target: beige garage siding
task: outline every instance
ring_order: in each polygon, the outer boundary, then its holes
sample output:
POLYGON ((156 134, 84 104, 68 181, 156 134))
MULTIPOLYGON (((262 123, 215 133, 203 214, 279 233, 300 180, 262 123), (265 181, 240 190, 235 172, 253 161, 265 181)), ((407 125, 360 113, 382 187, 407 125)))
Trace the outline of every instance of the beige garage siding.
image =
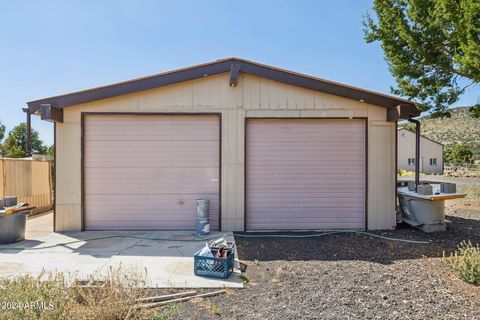
POLYGON ((195 199, 211 199, 211 221, 213 229, 219 229, 219 119, 215 116, 123 115, 86 115, 84 125, 84 188, 85 192, 84 225, 85 230, 191 230, 195 228, 195 199))
POLYGON ((308 118, 340 117, 344 118, 357 117, 368 118, 368 229, 391 229, 396 225, 395 214, 395 140, 396 130, 395 123, 386 121, 386 108, 320 92, 296 87, 255 76, 241 73, 237 87, 229 87, 229 73, 223 73, 196 80, 91 102, 70 107, 64 109, 64 122, 56 124, 57 161, 56 166, 57 187, 56 192, 56 231, 77 231, 81 229, 82 214, 81 195, 81 114, 85 112, 128 112, 163 113, 222 113, 222 126, 221 182, 222 230, 229 231, 243 231, 245 226, 245 186, 244 182, 245 154, 245 117, 269 118, 273 117, 308 118))
POLYGON ((313 229, 344 228, 365 228, 365 121, 357 119, 353 120, 298 119, 258 120, 249 119, 247 123, 246 179, 247 201, 246 226, 248 230, 313 229))

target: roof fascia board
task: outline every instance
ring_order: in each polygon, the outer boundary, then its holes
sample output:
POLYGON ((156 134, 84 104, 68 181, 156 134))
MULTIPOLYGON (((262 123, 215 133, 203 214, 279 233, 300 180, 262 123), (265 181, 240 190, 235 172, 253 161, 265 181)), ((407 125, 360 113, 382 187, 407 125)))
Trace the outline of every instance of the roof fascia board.
POLYGON ((355 100, 385 107, 392 108, 402 102, 398 99, 382 95, 367 91, 334 83, 320 79, 311 78, 307 76, 289 72, 282 70, 252 63, 244 61, 239 61, 241 72, 248 73, 273 80, 308 89, 319 91, 355 100))
POLYGON ((26 104, 31 108, 44 104, 52 104, 61 109, 65 107, 76 105, 88 102, 137 92, 177 83, 196 79, 220 73, 227 72, 230 70, 231 61, 221 61, 203 65, 187 68, 158 75, 96 88, 48 98, 32 101, 26 104))
MULTIPOLYGON (((238 80, 238 73, 241 72, 296 86, 331 94, 392 109, 401 104, 409 105, 409 113, 414 113, 415 105, 406 100, 321 79, 241 59, 235 58, 230 58, 204 64, 163 73, 146 77, 77 92, 32 101, 27 103, 30 109, 38 108, 42 104, 51 104, 60 109, 66 107, 88 102, 132 93, 196 79, 225 72, 230 72, 229 86, 235 85, 238 80)), ((395 110, 395 118, 399 116, 400 110, 395 110)))
POLYGON ((56 107, 50 104, 41 104, 40 107, 41 120, 45 120, 51 122, 58 122, 62 123, 63 121, 63 109, 56 108, 56 107))
POLYGON ((414 105, 408 104, 402 104, 389 108, 387 115, 387 120, 390 121, 407 120, 411 118, 419 116, 421 113, 421 111, 417 109, 414 105))

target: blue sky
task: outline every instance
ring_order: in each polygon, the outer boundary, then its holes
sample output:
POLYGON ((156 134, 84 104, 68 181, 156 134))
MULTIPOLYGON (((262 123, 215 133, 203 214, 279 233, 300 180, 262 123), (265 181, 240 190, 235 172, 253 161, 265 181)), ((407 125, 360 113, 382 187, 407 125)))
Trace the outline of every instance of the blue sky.
MULTIPOLYGON (((0 0, 0 120, 10 129, 26 118, 20 109, 30 100, 132 78, 232 56, 244 58, 388 94, 394 81, 389 73, 379 44, 366 44, 363 39, 362 16, 372 7, 372 0, 328 1, 197 1, 95 1, 91 0, 73 1, 10 1, 0 0)), ((47 145, 53 143, 53 126, 34 117, 33 125, 47 145)), ((474 104, 480 95, 480 88, 477 86, 466 93, 457 105, 474 104)))

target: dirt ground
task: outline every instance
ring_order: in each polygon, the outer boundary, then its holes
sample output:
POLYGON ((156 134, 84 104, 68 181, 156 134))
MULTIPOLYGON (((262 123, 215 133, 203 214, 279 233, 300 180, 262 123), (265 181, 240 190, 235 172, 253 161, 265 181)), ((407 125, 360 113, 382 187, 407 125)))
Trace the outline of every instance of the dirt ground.
POLYGON ((453 251, 461 241, 468 240, 480 244, 480 206, 463 201, 451 201, 447 208, 448 229, 446 233, 427 234, 407 226, 400 225, 397 230, 377 233, 386 236, 416 240, 428 240, 430 244, 412 244, 383 240, 361 235, 346 234, 304 239, 278 239, 266 238, 258 239, 236 238, 240 259, 249 266, 245 275, 249 281, 243 290, 230 291, 225 295, 178 304, 170 318, 181 319, 471 319, 480 319, 480 288, 461 282, 442 261, 442 253, 453 251))

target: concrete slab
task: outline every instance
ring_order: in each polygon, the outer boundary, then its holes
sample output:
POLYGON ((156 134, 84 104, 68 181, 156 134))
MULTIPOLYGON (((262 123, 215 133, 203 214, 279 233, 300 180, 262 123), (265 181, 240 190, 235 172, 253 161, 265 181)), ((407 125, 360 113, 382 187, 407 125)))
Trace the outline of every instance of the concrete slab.
POLYGON ((19 243, 0 246, 0 275, 11 277, 23 274, 37 275, 44 270, 48 272, 63 272, 68 277, 79 280, 87 280, 91 277, 100 277, 108 273, 112 268, 144 275, 145 287, 156 288, 243 288, 238 269, 226 280, 194 276, 193 270, 193 254, 204 246, 207 240, 223 236, 230 241, 234 241, 233 233, 215 232, 206 237, 196 237, 192 232, 180 231, 89 231, 69 233, 50 233, 28 239, 19 243))
POLYGON ((26 229, 26 238, 32 238, 37 237, 49 234, 49 233, 53 232, 53 211, 48 211, 43 213, 37 214, 33 216, 28 217, 26 229))

